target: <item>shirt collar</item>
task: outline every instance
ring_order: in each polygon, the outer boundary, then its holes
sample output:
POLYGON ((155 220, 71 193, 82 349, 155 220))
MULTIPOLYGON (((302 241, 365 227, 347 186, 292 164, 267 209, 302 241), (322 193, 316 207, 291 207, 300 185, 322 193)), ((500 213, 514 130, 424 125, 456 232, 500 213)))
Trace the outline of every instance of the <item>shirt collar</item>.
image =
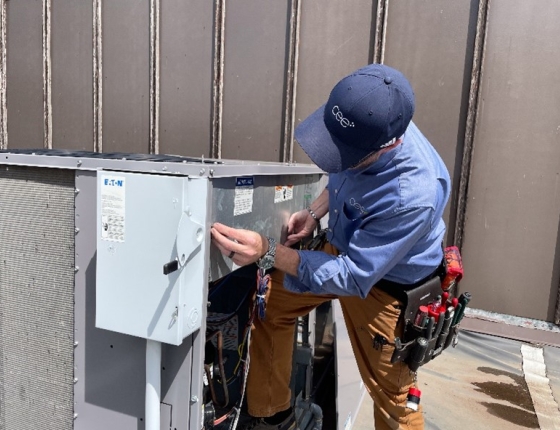
POLYGON ((350 177, 354 177, 366 172, 370 174, 374 174, 379 172, 383 170, 394 158, 401 150, 403 145, 406 143, 404 141, 398 145, 394 148, 387 152, 382 154, 379 159, 374 162, 373 163, 358 169, 347 169, 345 172, 346 175, 350 177))

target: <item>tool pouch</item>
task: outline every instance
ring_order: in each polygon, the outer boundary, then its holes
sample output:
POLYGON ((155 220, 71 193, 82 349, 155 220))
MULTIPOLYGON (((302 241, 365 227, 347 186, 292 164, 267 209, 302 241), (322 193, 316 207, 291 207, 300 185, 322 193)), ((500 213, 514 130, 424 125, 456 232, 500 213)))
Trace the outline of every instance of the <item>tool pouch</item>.
POLYGON ((426 327, 415 325, 415 320, 419 307, 428 305, 436 300, 442 294, 441 279, 438 275, 419 286, 404 292, 405 297, 402 299, 405 309, 402 315, 405 325, 403 336, 395 339, 395 349, 391 359, 392 363, 403 361, 407 363, 411 371, 415 371, 422 365, 436 357, 451 344, 456 345, 459 328, 459 323, 452 312, 450 315, 442 313, 439 317, 444 319, 441 324, 426 327))
POLYGON ((322 229, 317 232, 317 234, 313 237, 305 244, 304 248, 307 250, 322 250, 325 246, 327 242, 327 229, 322 229))

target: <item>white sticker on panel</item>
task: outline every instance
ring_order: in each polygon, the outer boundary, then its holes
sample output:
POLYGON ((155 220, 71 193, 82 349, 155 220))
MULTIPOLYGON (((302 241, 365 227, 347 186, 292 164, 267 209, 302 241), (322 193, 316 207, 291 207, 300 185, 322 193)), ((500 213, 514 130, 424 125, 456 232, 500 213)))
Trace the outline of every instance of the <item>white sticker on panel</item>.
POLYGON ((290 185, 286 186, 276 186, 275 188, 275 192, 274 203, 277 203, 293 199, 293 185, 290 185))
POLYGON ((117 176, 103 176, 101 182, 101 238, 108 241, 121 242, 125 242, 125 178, 117 176))
POLYGON ((254 181, 253 177, 237 177, 236 180, 235 194, 234 201, 234 216, 250 213, 252 212, 253 200, 253 189, 254 181))

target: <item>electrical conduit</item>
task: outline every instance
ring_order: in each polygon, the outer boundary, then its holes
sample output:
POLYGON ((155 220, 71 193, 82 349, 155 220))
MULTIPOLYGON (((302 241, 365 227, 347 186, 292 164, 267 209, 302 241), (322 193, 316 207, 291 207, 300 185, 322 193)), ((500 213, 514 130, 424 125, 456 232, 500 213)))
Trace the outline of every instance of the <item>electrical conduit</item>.
POLYGON ((160 430, 160 402, 161 390, 161 343, 156 341, 147 340, 146 347, 146 382, 145 405, 145 430, 160 430))

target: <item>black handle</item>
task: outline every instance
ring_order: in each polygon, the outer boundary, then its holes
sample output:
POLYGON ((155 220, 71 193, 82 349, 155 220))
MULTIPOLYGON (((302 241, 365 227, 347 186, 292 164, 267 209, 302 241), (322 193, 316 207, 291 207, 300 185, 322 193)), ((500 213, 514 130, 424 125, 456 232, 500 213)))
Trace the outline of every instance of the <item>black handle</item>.
POLYGON ((167 275, 178 270, 179 266, 179 264, 178 260, 175 260, 163 265, 163 274, 166 275, 167 275))

